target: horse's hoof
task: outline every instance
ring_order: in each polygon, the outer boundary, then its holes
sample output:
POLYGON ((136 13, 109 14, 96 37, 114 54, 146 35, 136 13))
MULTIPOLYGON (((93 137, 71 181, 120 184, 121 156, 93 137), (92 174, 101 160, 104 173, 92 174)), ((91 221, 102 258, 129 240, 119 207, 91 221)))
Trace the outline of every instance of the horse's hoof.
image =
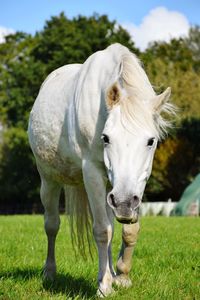
POLYGON ((52 265, 50 266, 45 265, 43 269, 43 280, 46 281, 54 281, 54 280, 56 276, 56 267, 52 265))
POLYGON ((126 288, 130 288, 128 287, 132 286, 132 282, 130 278, 127 276, 129 275, 122 274, 115 276, 113 279, 113 283, 117 285, 118 286, 124 287, 126 288))
POLYGON ((102 298, 109 296, 110 294, 114 294, 114 289, 113 291, 112 287, 99 287, 97 291, 97 297, 102 298))

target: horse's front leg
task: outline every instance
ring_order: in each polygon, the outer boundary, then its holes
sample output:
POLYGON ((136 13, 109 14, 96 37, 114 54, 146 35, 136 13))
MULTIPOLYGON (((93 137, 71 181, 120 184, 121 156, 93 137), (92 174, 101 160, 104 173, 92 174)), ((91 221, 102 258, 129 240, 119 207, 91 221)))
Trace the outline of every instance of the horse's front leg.
MULTIPOLYGON (((108 204, 107 205, 107 201, 106 200, 107 208, 107 214, 111 224, 112 224, 112 236, 108 249, 109 262, 110 270, 111 273, 113 278, 114 279, 116 275, 113 265, 112 258, 112 241, 114 233, 114 215, 112 210, 108 204)), ((108 193, 109 192, 105 193, 108 194, 108 193)))
POLYGON ((122 234, 122 245, 117 264, 117 275, 115 278, 115 283, 122 286, 127 287, 131 286, 131 281, 128 275, 131 269, 132 265, 132 256, 135 244, 136 244, 138 234, 139 230, 139 222, 138 222, 134 224, 125 224, 123 225, 122 234))
POLYGON ((112 225, 111 218, 109 218, 106 207, 106 184, 103 171, 97 168, 93 162, 89 161, 83 161, 83 175, 85 187, 87 192, 88 196, 93 217, 93 232, 96 243, 97 244, 99 261, 98 284, 98 290, 97 292, 98 296, 103 297, 108 295, 113 292, 112 287, 113 277, 110 268, 109 260, 110 258, 109 251, 110 245, 112 238, 112 225))

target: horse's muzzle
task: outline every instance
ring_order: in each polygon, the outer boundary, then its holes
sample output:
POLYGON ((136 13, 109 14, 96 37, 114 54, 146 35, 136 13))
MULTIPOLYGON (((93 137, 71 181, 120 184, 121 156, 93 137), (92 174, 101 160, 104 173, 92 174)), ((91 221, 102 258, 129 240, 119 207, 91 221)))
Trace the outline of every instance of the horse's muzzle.
POLYGON ((130 219, 123 218, 119 217, 116 217, 117 221, 123 224, 133 224, 137 222, 138 220, 138 216, 134 217, 130 219))
POLYGON ((129 197, 124 201, 120 201, 115 197, 113 193, 109 193, 107 199, 107 201, 109 205, 112 209, 117 220, 118 221, 121 223, 128 224, 132 224, 137 222, 138 221, 139 207, 140 202, 139 197, 138 197, 135 195, 131 197, 129 197))
POLYGON ((119 213, 114 211, 115 216, 118 222, 125 224, 133 224, 137 222, 138 221, 139 209, 135 209, 137 210, 133 210, 129 216, 124 216, 117 214, 119 213))

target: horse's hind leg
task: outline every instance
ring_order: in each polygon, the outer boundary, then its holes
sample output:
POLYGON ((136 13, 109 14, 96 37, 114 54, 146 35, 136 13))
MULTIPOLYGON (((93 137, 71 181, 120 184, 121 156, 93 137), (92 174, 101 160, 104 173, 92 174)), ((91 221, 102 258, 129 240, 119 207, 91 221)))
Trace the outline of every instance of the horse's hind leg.
POLYGON ((59 200, 60 196, 61 188, 58 184, 41 176, 41 190, 40 192, 42 204, 43 204, 45 212, 44 213, 44 225, 48 241, 47 254, 46 262, 44 266, 44 279, 48 279, 52 281, 55 276, 56 272, 55 249, 55 242, 56 238, 59 228, 60 223, 59 212, 59 200))
POLYGON ((139 222, 136 222, 138 223, 127 225, 129 224, 125 224, 123 225, 122 236, 122 245, 117 264, 117 275, 115 278, 115 283, 122 286, 127 287, 131 285, 131 281, 128 276, 129 273, 131 269, 132 263, 132 254, 136 243, 139 230, 139 222))

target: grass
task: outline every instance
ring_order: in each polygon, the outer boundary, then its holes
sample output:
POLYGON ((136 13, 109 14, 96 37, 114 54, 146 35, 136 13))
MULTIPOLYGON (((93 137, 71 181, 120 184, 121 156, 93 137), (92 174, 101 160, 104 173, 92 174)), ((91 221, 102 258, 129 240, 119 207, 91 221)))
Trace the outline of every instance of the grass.
MULTIPOLYGON (((62 216, 62 224, 57 240, 57 268, 58 274, 54 284, 43 284, 41 277, 41 270, 46 254, 46 238, 43 229, 43 216, 0 216, 0 299, 7 300, 13 299, 17 300, 26 299, 32 300, 41 299, 95 299, 97 270, 97 256, 95 255, 93 262, 89 257, 87 261, 79 257, 74 256, 69 236, 68 221, 62 216)), ((119 289, 110 299, 155 299, 171 299, 175 300, 188 299, 200 299, 200 218, 182 218, 146 217, 141 219, 141 229, 139 239, 134 254, 133 267, 131 273, 131 277, 133 281, 133 286, 127 290, 119 289)), ((113 249, 114 257, 116 259, 121 239, 121 225, 116 223, 116 228, 113 249)))

